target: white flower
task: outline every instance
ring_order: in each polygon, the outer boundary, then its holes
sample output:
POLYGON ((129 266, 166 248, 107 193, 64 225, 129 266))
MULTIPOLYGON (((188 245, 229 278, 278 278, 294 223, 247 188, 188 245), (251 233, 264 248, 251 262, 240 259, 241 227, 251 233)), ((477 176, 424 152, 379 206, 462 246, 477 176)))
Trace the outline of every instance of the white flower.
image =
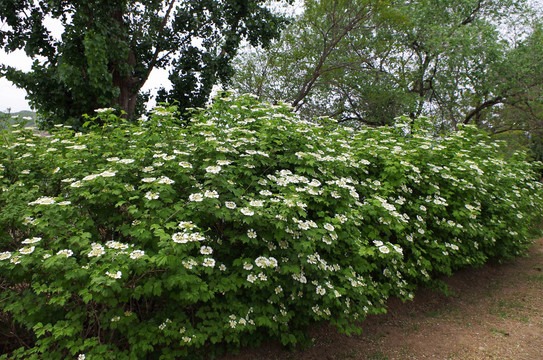
POLYGON ((50 197, 40 197, 40 198, 28 204, 29 205, 50 205, 55 203, 56 201, 54 198, 50 197))
POLYGON ((80 187, 84 184, 81 183, 81 181, 76 181, 71 184, 70 185, 70 186, 75 188, 80 187))
POLYGON ((108 108, 103 108, 95 109, 95 112, 100 113, 112 111, 115 111, 115 109, 110 107, 108 108))
POLYGON ((227 160, 217 160, 217 164, 220 165, 227 165, 231 164, 231 162, 227 160))
POLYGON ((257 237, 257 234, 255 230, 251 229, 250 229, 247 231, 247 235, 248 237, 253 239, 257 237))
POLYGON ((218 166, 208 166, 205 170, 207 171, 205 172, 216 174, 220 172, 222 168, 221 167, 221 166, 216 165, 218 166))
POLYGON ((10 262, 14 264, 20 264, 21 262, 21 256, 13 256, 15 257, 11 258, 10 262))
POLYGON ((77 150, 87 149, 86 148, 88 147, 85 145, 74 145, 72 146, 68 146, 65 148, 71 148, 77 150))
POLYGON ((225 202, 225 206, 230 209, 234 209, 238 206, 233 202, 227 201, 229 202, 225 202))
POLYGON ((248 282, 253 283, 255 283, 253 282, 258 279, 257 278, 254 274, 249 274, 246 279, 247 279, 248 282))
POLYGON ((85 358, 85 354, 79 354, 78 359, 76 360, 85 360, 86 356, 85 358))
POLYGON ((89 252, 87 256, 90 257, 99 257, 105 253, 104 247, 100 244, 94 243, 92 244, 91 245, 92 249, 91 252, 89 252))
POLYGON ((22 244, 33 244, 38 242, 42 240, 42 238, 40 237, 34 237, 30 239, 24 239, 26 240, 22 241, 22 244))
POLYGON ((261 256, 255 259, 255 263, 258 267, 262 268, 271 267, 276 267, 277 265, 277 261, 276 259, 272 257, 268 258, 261 256))
POLYGON ((156 178, 154 177, 150 177, 146 178, 142 178, 141 181, 146 183, 150 183, 156 180, 156 178))
POLYGON ((190 241, 190 234, 182 233, 176 233, 172 235, 172 240, 176 243, 186 243, 190 241))
POLYGON ((215 260, 211 258, 205 258, 202 264, 203 266, 208 267, 214 267, 215 265, 215 260))
POLYGON ((81 180, 84 181, 91 181, 101 176, 99 175, 101 174, 93 174, 86 176, 81 180))
POLYGON ((195 226, 192 222, 188 221, 181 221, 178 225, 179 228, 184 229, 184 231, 191 230, 195 228, 195 226))
POLYGON ((207 246, 202 246, 200 249, 200 253, 204 255, 209 255, 213 253, 213 249, 211 247, 207 246))
POLYGON ((11 252, 8 251, 0 253, 0 261, 2 260, 6 260, 10 258, 11 256, 11 252))
POLYGON ((117 157, 112 157, 105 159, 109 162, 116 162, 120 159, 117 157))
POLYGON ((316 293, 322 296, 325 295, 326 291, 326 289, 319 285, 316 289, 316 293))
POLYGON ((69 249, 64 249, 59 251, 58 251, 56 255, 65 255, 67 257, 71 257, 73 255, 73 251, 69 249))
POLYGON ((145 196, 148 200, 155 200, 159 198, 159 194, 157 191, 156 193, 152 192, 147 192, 145 196))
POLYGON ((116 175, 117 171, 107 170, 105 171, 100 174, 99 175, 103 177, 114 177, 116 175))
POLYGON ((325 225, 324 223, 324 228, 329 231, 331 232, 335 230, 334 226, 328 223, 326 223, 325 225))
POLYGON ((179 165, 184 168, 192 168, 192 164, 188 163, 189 162, 181 161, 183 162, 179 162, 179 165))
POLYGON ((105 274, 111 278, 116 279, 120 279, 122 276, 122 272, 120 271, 115 272, 117 273, 110 273, 108 270, 105 274))
POLYGON ((223 264, 222 263, 219 267, 220 272, 221 271, 225 271, 226 270, 226 266, 223 264))
POLYGON ((211 190, 206 190, 204 194, 205 197, 212 198, 219 198, 219 194, 215 190, 209 191, 211 190))
POLYGON ((271 191, 267 190, 263 190, 259 192, 261 195, 266 196, 270 196, 274 194, 271 191))
POLYGON ((249 263, 245 262, 243 266, 243 267, 245 270, 249 270, 249 271, 253 269, 253 265, 249 263))
POLYGON ((111 240, 106 242, 106 246, 109 248, 115 249, 122 250, 128 249, 128 245, 117 241, 116 241, 111 240))
POLYGON ((382 205, 384 208, 390 211, 396 211, 396 209, 394 205, 384 202, 383 201, 382 205))
POLYGON ((35 247, 33 246, 29 247, 25 247, 20 249, 19 250, 20 253, 25 255, 27 254, 31 254, 35 249, 35 247))
POLYGON ((246 207, 245 207, 241 209, 240 208, 240 212, 245 215, 248 216, 252 216, 254 215, 254 211, 246 207))
POLYGON ((260 207, 264 206, 264 202, 261 200, 251 200, 250 202, 250 206, 259 207, 260 207))
POLYGON ((204 197, 203 196, 201 193, 194 193, 189 196, 189 201, 200 202, 202 201, 204 197))
POLYGON ((145 252, 141 250, 135 250, 130 254, 130 258, 133 259, 138 259, 145 255, 145 252))
POLYGON ((387 246, 383 245, 381 246, 379 246, 379 251, 384 254, 386 254, 390 252, 390 250, 387 246))
POLYGON ((71 201, 61 201, 63 202, 59 202, 58 205, 62 206, 66 206, 71 204, 71 201))
POLYGON ((159 184, 165 184, 170 185, 172 184, 176 182, 171 179, 165 176, 162 176, 158 181, 159 184))
POLYGON ((122 159, 118 161, 118 163, 125 164, 129 164, 135 162, 135 160, 131 159, 122 159))

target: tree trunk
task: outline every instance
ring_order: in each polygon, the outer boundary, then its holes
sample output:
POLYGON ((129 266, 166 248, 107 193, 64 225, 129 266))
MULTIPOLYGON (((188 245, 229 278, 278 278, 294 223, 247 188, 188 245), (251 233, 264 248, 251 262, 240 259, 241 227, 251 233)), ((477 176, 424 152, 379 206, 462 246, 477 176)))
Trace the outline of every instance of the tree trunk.
MULTIPOLYGON (((120 93, 118 97, 115 101, 126 114, 122 116, 130 120, 134 117, 137 98, 141 85, 138 78, 134 77, 132 71, 128 74, 124 75, 119 74, 115 63, 113 66, 113 85, 119 88, 120 93)), ((130 69, 134 69, 137 61, 134 53, 131 48, 125 61, 130 69)), ((113 18, 123 27, 124 24, 122 11, 118 11, 114 13, 113 18)))
MULTIPOLYGON (((113 82, 114 86, 119 88, 120 92, 119 96, 116 100, 116 102, 126 114, 123 116, 130 120, 134 117, 137 98, 138 92, 139 92, 138 79, 130 74, 127 76, 121 76, 116 70, 113 74, 113 82)), ((129 55, 126 61, 129 66, 133 68, 136 64, 136 59, 131 49, 129 55)))

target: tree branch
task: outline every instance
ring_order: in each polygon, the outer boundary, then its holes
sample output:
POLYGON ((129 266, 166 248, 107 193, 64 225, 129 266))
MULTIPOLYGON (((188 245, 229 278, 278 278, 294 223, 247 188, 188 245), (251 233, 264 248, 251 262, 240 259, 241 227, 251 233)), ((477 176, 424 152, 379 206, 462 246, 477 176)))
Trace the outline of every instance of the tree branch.
POLYGON ((474 109, 468 113, 463 121, 464 124, 468 124, 472 118, 485 109, 504 102, 504 98, 500 96, 498 96, 481 104, 474 109))
MULTIPOLYGON (((158 56, 161 50, 159 46, 157 46, 153 55, 151 62, 150 62, 146 73, 139 83, 137 91, 141 89, 149 77, 156 64, 158 56)), ((168 6, 166 13, 163 18, 159 28, 157 32, 157 38, 161 34, 165 27, 176 0, 171 0, 168 6)))

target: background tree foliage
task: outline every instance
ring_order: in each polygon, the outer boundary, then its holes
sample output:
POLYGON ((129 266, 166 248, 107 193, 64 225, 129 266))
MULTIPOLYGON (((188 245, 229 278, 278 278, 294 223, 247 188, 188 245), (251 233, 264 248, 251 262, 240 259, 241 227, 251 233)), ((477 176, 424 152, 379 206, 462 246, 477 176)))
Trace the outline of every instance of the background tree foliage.
POLYGON ((0 74, 27 91, 30 102, 48 122, 80 124, 81 115, 102 107, 114 107, 124 110, 129 118, 133 117, 146 98, 141 90, 153 69, 170 67, 171 91, 161 90, 160 101, 178 101, 181 110, 189 106, 199 106, 205 103, 214 84, 226 81, 233 74, 230 64, 243 38, 253 45, 267 45, 272 38, 278 36, 283 20, 265 7, 263 0, 201 0, 181 1, 85 0, 71 1, 61 0, 43 1, 21 0, 2 0, 0 4, 0 20, 4 25, 0 31, 0 45, 7 53, 22 48, 29 57, 36 59, 30 72, 25 73, 7 65, 0 67, 0 74), (43 23, 47 17, 59 19, 65 27, 61 39, 54 39, 43 23))
POLYGON ((289 101, 303 115, 309 118, 325 115, 331 116, 341 121, 378 125, 391 124, 395 117, 406 114, 414 118, 423 115, 435 118, 437 125, 445 129, 454 129, 458 123, 474 123, 495 131, 509 127, 526 129, 534 122, 540 122, 541 116, 537 112, 542 102, 538 91, 542 72, 541 37, 536 25, 516 34, 509 33, 508 40, 503 36, 509 20, 518 26, 527 23, 534 16, 524 1, 500 0, 425 0, 407 1, 385 0, 315 0, 305 2, 305 12, 295 19, 271 51, 253 50, 242 54, 236 61, 237 73, 232 82, 232 87, 242 91, 255 93, 262 99, 289 101))

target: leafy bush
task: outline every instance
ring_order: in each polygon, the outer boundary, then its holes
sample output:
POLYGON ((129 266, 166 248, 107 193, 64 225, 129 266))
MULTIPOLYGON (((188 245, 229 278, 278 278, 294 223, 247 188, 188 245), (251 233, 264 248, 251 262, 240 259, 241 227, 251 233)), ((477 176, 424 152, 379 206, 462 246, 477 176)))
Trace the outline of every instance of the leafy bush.
POLYGON ((0 198, 0 254, 0 304, 4 320, 30 332, 28 340, 2 357, 13 359, 168 359, 212 356, 226 348, 253 345, 272 337, 289 346, 303 339, 307 325, 326 319, 345 332, 359 331, 355 323, 369 314, 383 313, 387 297, 412 298, 415 286, 464 266, 482 264, 490 258, 505 259, 522 254, 528 245, 534 216, 542 211, 541 185, 535 181, 532 166, 519 154, 505 162, 500 156, 500 146, 470 126, 446 137, 434 138, 424 118, 412 124, 401 118, 396 127, 353 131, 323 119, 320 125, 299 121, 287 106, 259 104, 250 95, 231 100, 224 95, 208 108, 194 111, 190 126, 176 125, 175 107, 159 107, 137 126, 126 123, 105 108, 94 121, 106 123, 83 135, 60 125, 49 137, 37 137, 28 129, 4 131, 0 156, 2 188, 0 198))

